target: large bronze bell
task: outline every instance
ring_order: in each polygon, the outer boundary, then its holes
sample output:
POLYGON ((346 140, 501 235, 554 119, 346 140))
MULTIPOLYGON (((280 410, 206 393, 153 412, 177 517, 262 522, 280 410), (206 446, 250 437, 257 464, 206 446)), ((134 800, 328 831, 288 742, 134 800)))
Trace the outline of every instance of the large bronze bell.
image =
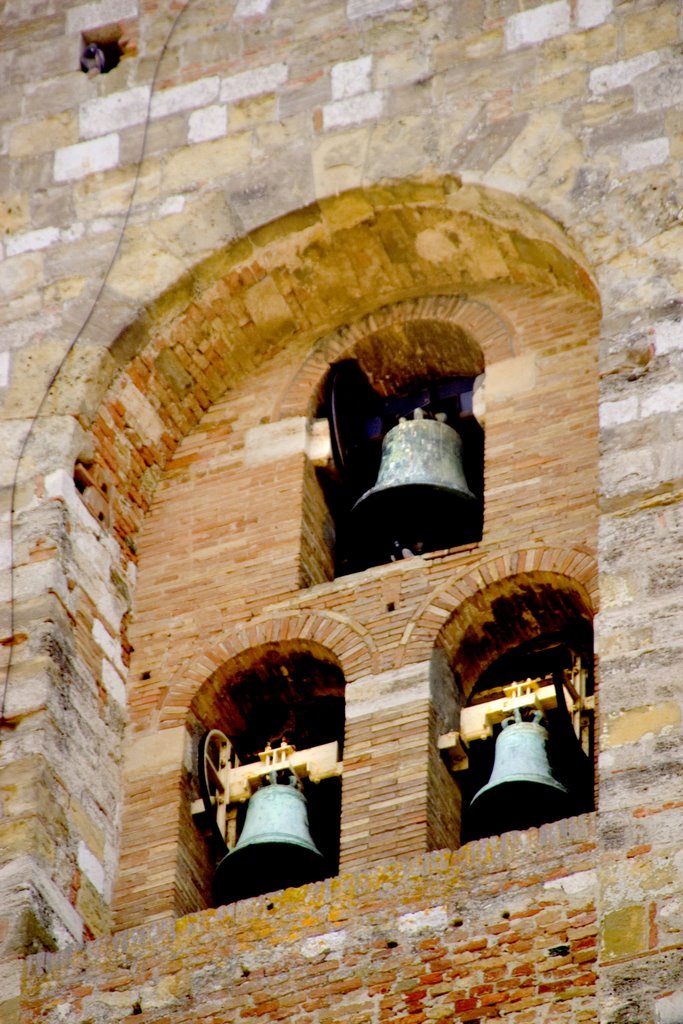
POLYGON ((510 830, 525 829, 564 817, 569 813, 569 796, 567 788, 552 776, 546 749, 548 733, 540 723, 542 715, 535 711, 533 721, 523 721, 517 710, 514 716, 503 721, 501 731, 496 741, 494 764, 489 782, 476 793, 470 804, 470 814, 473 819, 470 831, 477 837, 499 834, 510 830))
POLYGON ((256 791, 249 800, 244 824, 237 843, 218 865, 214 883, 215 895, 219 903, 228 903, 262 893, 289 887, 296 887, 321 877, 324 863, 323 856, 311 838, 305 796, 298 790, 296 778, 292 775, 289 783, 269 782, 256 791))
POLYGON ((462 444, 459 433, 444 421, 444 417, 426 418, 421 409, 416 409, 411 420, 403 419, 384 436, 379 472, 376 483, 358 499, 353 509, 354 515, 373 533, 387 537, 400 549, 406 548, 410 551, 431 550, 465 542, 460 524, 466 520, 475 497, 468 486, 462 466, 462 444))

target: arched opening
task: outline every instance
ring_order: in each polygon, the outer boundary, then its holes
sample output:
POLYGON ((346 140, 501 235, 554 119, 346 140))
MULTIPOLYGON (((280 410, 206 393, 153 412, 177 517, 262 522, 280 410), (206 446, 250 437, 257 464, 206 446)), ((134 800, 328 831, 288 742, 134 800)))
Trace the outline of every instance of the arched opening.
POLYGON ((476 542, 481 540, 484 502, 484 433, 474 414, 474 390, 484 371, 484 359, 480 344, 455 322, 423 315, 372 323, 350 353, 330 366, 317 414, 329 420, 333 460, 317 473, 335 525, 335 575, 440 549, 476 542))
POLYGON ((194 825, 181 840, 192 856, 198 886, 208 906, 283 887, 285 878, 300 878, 307 882, 338 873, 341 802, 341 780, 337 774, 315 781, 300 765, 298 774, 282 770, 241 781, 228 797, 228 828, 221 833, 208 806, 207 787, 213 781, 206 765, 217 760, 204 741, 209 730, 219 730, 227 737, 234 776, 262 762, 258 759, 266 749, 288 745, 299 753, 328 744, 337 743, 336 758, 342 759, 344 729, 344 678, 340 666, 321 645, 296 640, 261 645, 247 650, 215 672, 197 694, 187 718, 192 739, 194 770, 190 784, 193 801, 203 795, 204 810, 195 814, 194 825), (286 798, 294 781, 307 809, 307 829, 295 804, 284 798, 273 812, 261 813, 254 836, 253 822, 250 848, 242 857, 230 859, 228 855, 245 835, 245 825, 254 796, 272 783, 286 798), (304 861, 300 840, 309 838, 321 856, 304 861), (294 872, 281 866, 285 858, 294 865, 294 872), (215 879, 216 868, 221 869, 218 885, 215 879))
POLYGON ((462 842, 538 825, 593 809, 593 715, 594 687, 592 613, 584 589, 566 577, 544 571, 504 578, 472 596, 443 631, 448 637, 449 656, 462 701, 460 735, 467 752, 456 775, 461 791, 461 838, 462 842))

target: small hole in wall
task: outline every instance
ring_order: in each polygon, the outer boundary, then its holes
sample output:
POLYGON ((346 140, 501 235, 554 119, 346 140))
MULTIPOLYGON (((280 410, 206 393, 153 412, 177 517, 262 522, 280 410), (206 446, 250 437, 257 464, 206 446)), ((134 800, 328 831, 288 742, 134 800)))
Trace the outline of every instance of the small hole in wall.
POLYGON ((385 946, 389 949, 397 948, 399 944, 396 940, 388 940, 385 946))
POLYGON ((150 670, 146 670, 141 673, 141 678, 143 681, 148 680, 151 678, 151 672, 150 670))
POLYGON ((119 64, 122 52, 118 43, 103 43, 91 42, 83 45, 80 57, 80 69, 85 73, 91 75, 108 73, 119 64))
POLYGON ((395 602, 392 601, 387 603, 386 607, 386 611, 389 612, 393 612, 395 609, 395 602))
POLYGON ((82 33, 80 52, 80 70, 91 76, 107 73, 117 67, 122 57, 128 55, 132 55, 136 49, 135 45, 130 36, 131 25, 126 26, 122 23, 116 23, 95 28, 82 33))

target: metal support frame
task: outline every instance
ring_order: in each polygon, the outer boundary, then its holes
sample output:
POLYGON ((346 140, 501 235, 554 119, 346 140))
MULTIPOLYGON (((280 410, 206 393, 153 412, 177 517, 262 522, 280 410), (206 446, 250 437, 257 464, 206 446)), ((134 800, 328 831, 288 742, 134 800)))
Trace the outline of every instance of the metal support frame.
MULTIPOLYGON (((503 697, 461 709, 460 728, 441 735, 438 739, 438 748, 447 755, 452 772, 468 769, 467 746, 473 741, 490 739, 493 734, 493 727, 515 712, 524 708, 533 709, 542 713, 557 707, 557 691, 554 683, 548 683, 545 678, 514 682, 502 688, 503 697)), ((580 659, 576 658, 570 674, 565 674, 562 690, 566 706, 578 738, 582 738, 582 727, 586 712, 593 710, 593 698, 586 695, 586 671, 581 667, 580 659)))
POLYGON ((314 783, 343 774, 343 762, 339 760, 338 743, 335 741, 298 751, 284 740, 275 748, 268 746, 258 755, 259 761, 240 765, 228 738, 218 730, 211 730, 203 739, 201 750, 203 754, 199 767, 202 798, 191 803, 192 816, 210 814, 215 821, 215 826, 228 848, 234 847, 236 839, 235 830, 236 804, 247 801, 265 777, 284 770, 291 772, 298 780, 307 779, 314 783))

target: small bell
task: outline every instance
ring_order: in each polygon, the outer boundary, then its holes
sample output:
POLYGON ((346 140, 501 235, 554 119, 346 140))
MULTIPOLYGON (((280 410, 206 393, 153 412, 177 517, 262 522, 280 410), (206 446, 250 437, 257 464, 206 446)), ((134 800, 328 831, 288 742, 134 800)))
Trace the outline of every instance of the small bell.
POLYGON ((292 775, 289 782, 282 784, 273 780, 256 791, 249 800, 244 825, 236 845, 223 859, 218 866, 214 882, 214 889, 217 900, 221 904, 280 889, 299 886, 321 878, 325 860, 310 836, 306 800, 297 787, 297 779, 292 775))
POLYGON ((515 715, 502 721, 502 729, 496 741, 494 764, 489 782, 475 793, 470 805, 470 814, 473 819, 470 830, 476 838, 499 834, 512 830, 522 830, 567 816, 570 804, 568 789, 553 777, 546 752, 547 731, 540 723, 543 716, 535 711, 533 721, 523 721, 517 709, 515 715))

